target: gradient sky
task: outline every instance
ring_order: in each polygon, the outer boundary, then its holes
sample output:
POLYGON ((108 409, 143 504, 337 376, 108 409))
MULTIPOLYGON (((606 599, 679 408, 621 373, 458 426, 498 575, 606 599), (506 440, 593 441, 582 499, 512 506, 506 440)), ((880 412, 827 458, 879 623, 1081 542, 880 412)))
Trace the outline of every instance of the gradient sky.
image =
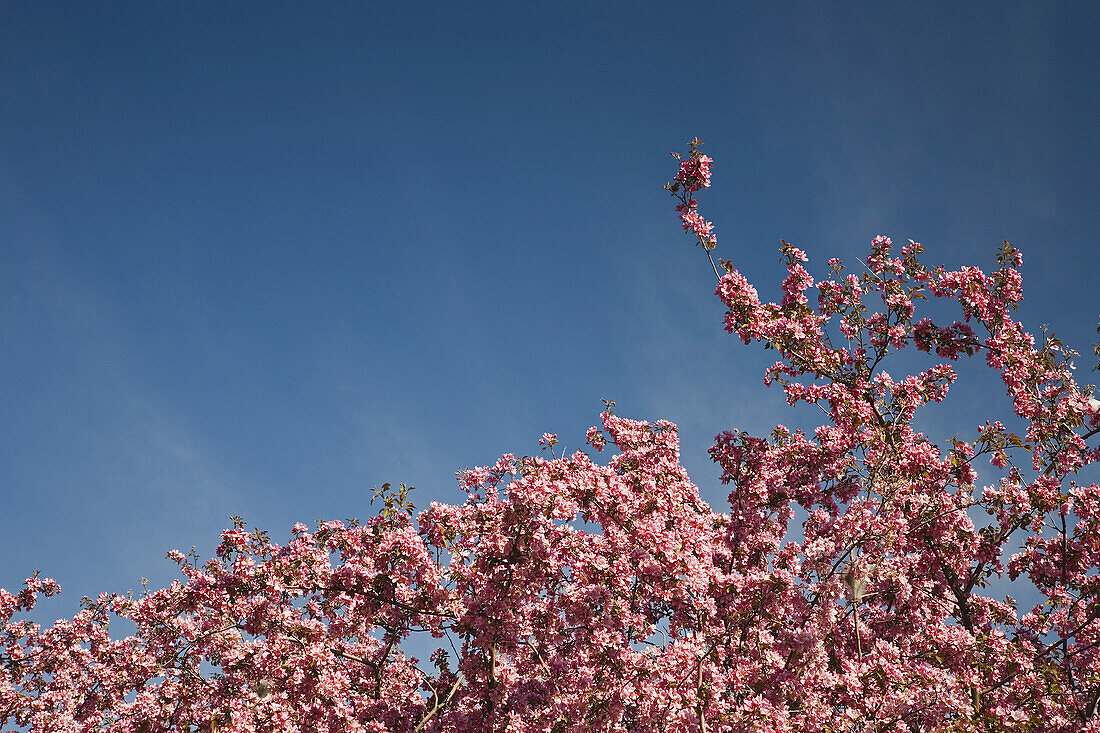
MULTIPOLYGON (((40 611, 46 621, 76 612, 80 596, 167 583, 177 574, 165 551, 195 546, 207 556, 234 513, 283 541, 296 521, 371 515, 370 488, 387 482, 415 484, 414 501, 462 501, 453 472, 492 462, 503 452, 534 454, 542 431, 557 432, 568 449, 580 448, 606 397, 626 416, 679 423, 685 464, 707 499, 721 506, 726 493, 705 453, 714 434, 729 427, 759 432, 804 418, 761 384, 769 354, 724 334, 710 268, 681 230, 662 185, 675 171, 668 153, 698 135, 718 163, 701 211, 716 223, 720 248, 771 298, 778 291, 780 237, 808 251, 816 275, 831 255, 857 261, 875 234, 922 241, 931 263, 990 265, 1002 238, 1023 248, 1026 325, 1051 324, 1066 343, 1089 352, 1100 307, 1096 281, 1100 154, 1100 5, 1092 3, 306 3, 3 3, 0 11, 0 587, 15 588, 36 568, 61 582, 64 593, 40 611)), ((976 378, 925 420, 930 433, 970 435, 978 421, 1008 414, 1002 386, 976 378)))

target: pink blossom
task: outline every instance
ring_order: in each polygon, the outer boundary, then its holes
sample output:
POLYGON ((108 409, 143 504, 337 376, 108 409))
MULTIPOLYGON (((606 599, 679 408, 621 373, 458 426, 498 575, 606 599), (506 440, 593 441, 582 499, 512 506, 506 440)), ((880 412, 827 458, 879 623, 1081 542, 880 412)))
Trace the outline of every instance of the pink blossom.
MULTIPOLYGON (((584 453, 501 459, 457 474, 462 501, 414 510, 405 487, 376 489, 379 512, 364 522, 295 524, 285 545, 234 520, 209 561, 172 551, 182 579, 137 597, 102 594, 72 618, 44 627, 16 618, 59 590, 56 582, 33 574, 18 592, 0 592, 0 721, 33 731, 366 731, 380 733, 587 731, 1100 731, 1100 485, 1078 483, 1082 470, 1099 461, 1100 402, 1075 383, 1067 349, 1047 335, 1037 340, 1013 317, 1022 293, 1019 251, 1005 243, 996 270, 928 268, 919 261, 925 247, 911 241, 895 258, 889 237, 872 240, 865 273, 840 276, 841 261, 829 260, 834 280, 814 281, 805 252, 783 242, 786 274, 772 303, 730 262, 714 268, 726 331, 775 353, 764 382, 782 387, 782 400, 824 417, 817 428, 778 425, 764 438, 735 429, 719 431, 708 451, 729 494, 723 507, 710 507, 681 464, 679 431, 673 422, 631 420, 605 411, 585 437, 596 452, 613 447, 605 464, 584 453), (918 430, 924 406, 947 400, 958 375, 952 363, 977 355, 1005 386, 1004 408, 958 435, 929 437, 918 430), (943 323, 918 312, 930 296, 957 302, 958 320, 943 323), (414 634, 440 640, 425 664, 409 654, 414 634), (1002 591, 1007 586, 1042 599, 1022 608, 1002 591), (111 636, 110 621, 125 618, 133 633, 111 636), (894 359, 912 343, 914 360, 894 359), (817 285, 816 307, 805 293, 817 285)), ((670 188, 683 225, 709 253, 716 241, 692 194, 710 186, 712 162, 694 140, 670 188)), ((557 434, 543 433, 540 446, 556 446, 557 434)))

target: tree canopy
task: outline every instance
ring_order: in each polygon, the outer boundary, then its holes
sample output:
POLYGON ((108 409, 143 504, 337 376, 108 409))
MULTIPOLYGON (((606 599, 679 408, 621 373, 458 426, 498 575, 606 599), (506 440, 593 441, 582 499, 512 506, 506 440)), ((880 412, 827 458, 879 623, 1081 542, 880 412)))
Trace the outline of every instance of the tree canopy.
POLYGON ((1081 470, 1099 459, 1100 403, 1073 379, 1078 354, 1045 333, 1038 339, 1013 318, 1022 297, 1021 253, 1006 241, 993 269, 928 267, 922 245, 875 237, 866 261, 853 268, 830 258, 823 280, 809 274, 806 253, 784 241, 780 250, 787 270, 778 302, 766 302, 731 260, 715 259, 716 228, 699 213, 697 194, 710 186, 713 163, 695 140, 668 185, 682 223, 711 262, 728 333, 777 353, 764 381, 781 388, 787 403, 817 405, 825 423, 811 432, 778 426, 768 437, 722 431, 709 450, 730 495, 721 512, 706 504, 681 465, 676 425, 621 418, 611 402, 586 437, 593 452, 560 452, 556 435, 544 434, 539 456, 505 455, 494 465, 461 473, 464 501, 415 509, 405 486, 378 488, 379 512, 365 521, 298 524, 282 546, 236 517, 211 560, 173 552, 184 579, 137 596, 100 595, 75 616, 45 628, 17 617, 59 586, 35 575, 15 594, 0 590, 0 721, 37 731, 364 731, 398 733, 425 731, 1100 731, 1100 485, 1077 481, 1081 470), (980 360, 1001 377, 1019 427, 991 419, 938 445, 912 427, 919 409, 947 398, 961 358, 980 360), (907 347, 929 354, 931 365, 915 374, 893 377, 883 366, 907 347), (1038 592, 1042 600, 1029 609, 988 589, 995 577, 1038 592), (960 311, 951 323, 918 314, 930 299, 954 300, 960 311), (412 657, 402 643, 421 631, 439 640, 428 660, 412 657), (136 633, 116 639, 108 631, 113 616, 132 620, 136 633), (998 478, 979 486, 977 462, 987 462, 998 478))

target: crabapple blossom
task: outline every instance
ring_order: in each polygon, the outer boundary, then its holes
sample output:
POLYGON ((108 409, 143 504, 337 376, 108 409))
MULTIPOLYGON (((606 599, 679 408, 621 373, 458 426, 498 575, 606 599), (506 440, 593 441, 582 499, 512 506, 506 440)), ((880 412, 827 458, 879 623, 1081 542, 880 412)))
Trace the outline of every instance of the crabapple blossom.
POLYGON ((84 601, 84 610, 47 628, 17 618, 58 585, 35 574, 15 593, 0 590, 0 722, 35 731, 361 731, 370 733, 588 731, 885 731, 1100 731, 1100 485, 1084 482, 1083 470, 1100 459, 1100 401, 1073 380, 1072 352, 1052 335, 1033 336, 1013 317, 1022 296, 1020 251, 1005 242, 994 269, 927 267, 922 246, 877 236, 859 274, 834 257, 823 280, 813 276, 807 253, 783 241, 780 250, 787 272, 772 303, 730 262, 711 258, 717 240, 694 195, 711 185, 712 162, 695 139, 667 189, 678 199, 677 214, 713 265, 724 328, 749 345, 759 341, 779 357, 764 375, 790 406, 815 405, 827 417, 815 430, 777 426, 767 437, 723 429, 708 450, 729 493, 721 509, 706 503, 682 466, 677 428, 672 422, 628 420, 607 407, 585 438, 602 460, 584 451, 556 454, 558 435, 545 432, 538 442, 546 456, 503 455, 495 464, 459 472, 460 501, 414 509, 405 485, 374 490, 382 509, 369 520, 295 525, 282 545, 236 517, 209 561, 172 552, 183 579, 137 597, 106 594, 84 601), (978 357, 1005 386, 1004 410, 949 438, 930 438, 913 427, 924 406, 949 399, 959 359, 978 357), (884 369, 896 352, 910 347, 929 363, 911 375, 884 369), (919 311, 930 297, 958 303, 958 318, 942 323, 919 311), (989 588, 993 581, 1043 600, 1028 607, 989 588), (422 661, 409 650, 413 636, 431 636, 439 647, 422 661), (132 636, 111 637, 108 623, 119 616, 134 624, 132 636))

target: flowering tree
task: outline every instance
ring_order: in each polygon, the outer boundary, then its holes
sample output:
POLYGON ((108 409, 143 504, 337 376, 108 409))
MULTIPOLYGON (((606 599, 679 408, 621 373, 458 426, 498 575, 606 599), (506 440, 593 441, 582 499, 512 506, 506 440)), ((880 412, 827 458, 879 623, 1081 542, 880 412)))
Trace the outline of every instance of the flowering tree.
POLYGON ((615 448, 606 466, 583 452, 557 454, 557 437, 545 434, 540 457, 503 456, 494 466, 461 473, 465 502, 413 511, 405 487, 378 489, 381 511, 366 522, 298 524, 284 546, 234 520, 211 561, 172 553, 186 579, 138 597, 102 595, 71 619, 45 629, 14 617, 59 588, 35 575, 18 594, 0 591, 0 721, 36 731, 532 731, 1100 731, 1100 486, 1073 480, 1100 452, 1089 440, 1100 431, 1100 404, 1073 381, 1070 352, 1051 336, 1037 342, 1012 316, 1021 297, 1020 254, 1006 242, 995 270, 927 268, 915 242, 894 253, 890 239, 877 237, 860 275, 833 259, 824 281, 810 276, 801 250, 782 244, 787 273, 779 303, 766 303, 730 262, 712 258, 716 239, 694 196, 710 184, 712 162, 694 141, 669 188, 683 222, 711 261, 728 331, 779 354, 764 381, 782 386, 788 403, 817 404, 829 419, 811 434, 778 426, 768 438, 723 431, 709 451, 730 488, 728 513, 708 507, 681 465, 675 424, 627 420, 608 408, 587 438, 594 451, 615 448), (911 426, 918 408, 944 399, 956 375, 949 362, 977 355, 1001 375, 1021 427, 1018 435, 996 420, 940 449, 911 426), (910 345, 944 362, 897 379, 882 369, 886 357, 910 345), (1044 598, 1030 610, 984 592, 995 575, 1044 598), (914 313, 929 296, 958 301, 961 320, 941 325, 914 313), (440 641, 427 664, 407 654, 402 643, 420 631, 440 641), (107 634, 112 615, 132 620, 137 632, 120 640, 107 634), (979 459, 1000 474, 990 485, 976 486, 979 459), (797 503, 804 511, 798 541, 786 541, 797 503))

